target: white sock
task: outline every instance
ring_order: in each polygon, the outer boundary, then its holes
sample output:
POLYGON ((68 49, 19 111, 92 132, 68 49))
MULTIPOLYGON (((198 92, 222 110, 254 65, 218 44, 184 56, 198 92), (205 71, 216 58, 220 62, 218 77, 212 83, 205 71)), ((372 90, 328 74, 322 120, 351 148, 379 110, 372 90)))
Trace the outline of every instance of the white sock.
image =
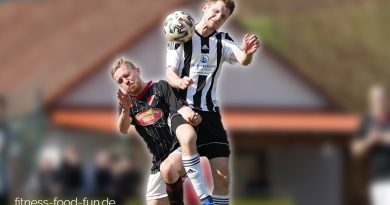
POLYGON ((230 200, 230 196, 228 195, 214 195, 212 196, 213 198, 214 205, 228 205, 230 200))
POLYGON ((190 156, 182 156, 182 162, 185 169, 187 173, 187 175, 191 182, 199 198, 202 199, 208 196, 209 194, 207 188, 206 189, 205 179, 201 166, 200 161, 200 157, 198 153, 197 154, 190 156))

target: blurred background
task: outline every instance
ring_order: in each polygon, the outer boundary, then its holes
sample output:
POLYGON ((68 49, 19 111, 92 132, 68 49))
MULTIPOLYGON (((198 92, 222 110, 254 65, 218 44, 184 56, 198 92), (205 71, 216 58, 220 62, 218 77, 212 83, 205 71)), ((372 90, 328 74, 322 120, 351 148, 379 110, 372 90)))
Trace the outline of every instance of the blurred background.
MULTIPOLYGON (((230 135, 233 177, 232 187, 233 203, 247 205, 335 205, 364 204, 367 173, 351 159, 349 147, 360 122, 360 115, 367 111, 367 91, 372 84, 379 83, 389 86, 390 32, 390 1, 383 0, 236 0, 236 11, 221 30, 229 32, 238 45, 246 32, 256 33, 261 39, 262 49, 255 54, 252 64, 247 67, 224 65, 218 90, 221 102, 223 122, 230 135)), ((141 68, 143 79, 161 80, 165 78, 165 57, 167 41, 163 38, 162 23, 166 15, 175 10, 189 10, 196 19, 200 20, 202 1, 170 0, 0 0, 0 96, 6 101, 0 120, 10 127, 1 131, 0 193, 12 200, 17 196, 33 199, 50 198, 54 196, 112 198, 127 204, 139 204, 143 201, 150 164, 150 157, 144 144, 136 133, 132 132, 127 136, 120 135, 115 128, 117 113, 116 87, 110 76, 110 65, 117 56, 124 55, 141 68)))

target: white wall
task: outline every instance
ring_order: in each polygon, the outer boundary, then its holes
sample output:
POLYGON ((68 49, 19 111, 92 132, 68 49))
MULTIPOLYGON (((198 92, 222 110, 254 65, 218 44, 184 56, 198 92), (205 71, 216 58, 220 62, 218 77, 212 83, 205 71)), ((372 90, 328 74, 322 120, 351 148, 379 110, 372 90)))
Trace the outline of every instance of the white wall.
MULTIPOLYGON (((279 108, 320 108, 325 105, 325 100, 314 91, 307 83, 303 82, 286 69, 271 56, 259 50, 254 57, 252 64, 246 67, 238 65, 232 66, 225 64, 222 72, 218 90, 222 106, 253 106, 279 108)), ((117 55, 125 55, 141 67, 144 79, 150 79, 157 80, 165 78, 165 48, 167 43, 162 35, 161 27, 157 27, 153 32, 148 33, 123 53, 117 55)), ((72 105, 112 105, 115 101, 115 87, 110 77, 109 70, 111 63, 110 61, 97 72, 71 92, 61 99, 61 104, 72 105)), ((228 32, 236 39, 240 39, 241 35, 234 32, 228 32)), ((242 40, 236 40, 238 43, 242 40)))

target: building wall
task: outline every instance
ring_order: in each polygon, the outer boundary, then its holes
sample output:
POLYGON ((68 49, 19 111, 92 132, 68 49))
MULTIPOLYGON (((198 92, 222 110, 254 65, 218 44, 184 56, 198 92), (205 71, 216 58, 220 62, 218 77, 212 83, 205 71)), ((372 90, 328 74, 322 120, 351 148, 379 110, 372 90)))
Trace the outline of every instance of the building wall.
POLYGON ((233 170, 234 174, 233 191, 234 195, 239 196, 248 196, 253 197, 270 196, 273 198, 278 198, 287 199, 297 205, 341 205, 343 200, 342 167, 343 169, 341 152, 338 148, 328 145, 324 145, 323 148, 295 145, 287 147, 276 147, 259 150, 246 151, 246 153, 238 152, 234 157, 234 163, 233 170), (257 190, 250 186, 254 183, 258 185, 257 190))
MULTIPOLYGON (((223 66, 223 70, 219 84, 218 91, 222 106, 246 106, 268 108, 321 108, 326 105, 326 100, 314 91, 307 83, 302 81, 269 54, 265 52, 259 51, 254 57, 252 64, 246 67, 237 65, 233 66, 226 64, 223 66)), ((157 81, 161 79, 165 79, 165 48, 167 43, 163 38, 160 27, 148 33, 142 38, 122 53, 117 55, 125 55, 141 68, 142 75, 144 79, 157 81)), ((62 105, 112 105, 115 101, 115 87, 109 73, 111 62, 107 62, 107 64, 103 66, 92 76, 71 92, 65 95, 60 102, 62 105)), ((239 39, 243 34, 236 32, 230 32, 234 39, 239 39)))
POLYGON ((310 205, 314 204, 319 205, 342 205, 342 180, 342 159, 340 150, 334 147, 326 146, 320 149, 316 148, 304 147, 295 146, 297 147, 292 147, 268 150, 269 164, 269 172, 272 192, 277 195, 292 197, 295 204, 304 205, 310 205))
POLYGON ((49 159, 54 165, 58 167, 62 157, 64 149, 71 146, 76 148, 82 166, 85 191, 85 196, 91 192, 93 188, 93 171, 95 167, 97 154, 102 151, 107 151, 118 156, 131 156, 135 167, 141 175, 142 179, 140 180, 142 184, 140 193, 144 193, 151 166, 151 157, 144 142, 136 135, 129 136, 125 137, 118 134, 110 133, 106 133, 66 128, 50 127, 39 139, 39 144, 38 149, 34 152, 36 156, 32 157, 33 161, 30 168, 28 171, 28 178, 26 182, 23 182, 26 195, 33 198, 37 196, 38 192, 37 192, 40 185, 37 181, 38 166, 43 159, 49 159))

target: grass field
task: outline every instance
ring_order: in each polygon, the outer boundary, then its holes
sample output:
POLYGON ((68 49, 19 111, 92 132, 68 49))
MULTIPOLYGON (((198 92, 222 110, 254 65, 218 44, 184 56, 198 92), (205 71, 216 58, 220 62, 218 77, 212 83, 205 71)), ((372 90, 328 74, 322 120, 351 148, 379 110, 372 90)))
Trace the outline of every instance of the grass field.
POLYGON ((293 203, 291 200, 285 199, 235 199, 233 205, 293 205, 293 203))
MULTIPOLYGON (((294 205, 292 201, 288 199, 250 199, 242 198, 240 199, 234 199, 232 205, 294 205)), ((140 205, 143 203, 139 200, 135 199, 131 200, 125 205, 140 205)))

